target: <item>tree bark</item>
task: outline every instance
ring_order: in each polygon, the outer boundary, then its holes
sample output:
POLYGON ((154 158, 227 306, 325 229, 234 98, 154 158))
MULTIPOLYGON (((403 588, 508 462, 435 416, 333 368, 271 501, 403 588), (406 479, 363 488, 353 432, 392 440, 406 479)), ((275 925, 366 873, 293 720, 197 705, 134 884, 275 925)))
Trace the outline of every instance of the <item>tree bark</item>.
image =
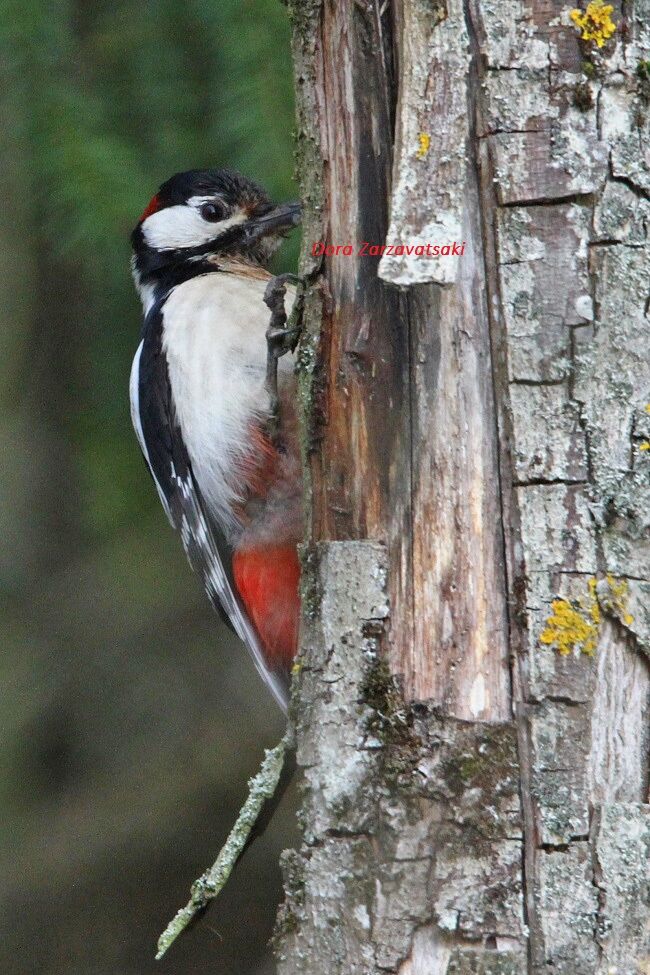
POLYGON ((559 3, 440 0, 296 0, 291 4, 298 103, 298 165, 306 208, 303 271, 308 275, 307 330, 300 349, 310 516, 303 575, 303 638, 293 701, 299 763, 304 771, 303 848, 285 856, 286 892, 276 939, 280 975, 399 973, 403 975, 631 975, 650 971, 648 864, 650 821, 648 794, 650 470, 650 367, 647 354, 650 263, 650 94, 639 64, 649 57, 648 0, 613 7, 617 31, 602 49, 584 40, 559 3), (461 257, 358 256, 360 243, 440 243, 465 242, 461 257), (353 245, 353 256, 311 257, 315 241, 353 245))

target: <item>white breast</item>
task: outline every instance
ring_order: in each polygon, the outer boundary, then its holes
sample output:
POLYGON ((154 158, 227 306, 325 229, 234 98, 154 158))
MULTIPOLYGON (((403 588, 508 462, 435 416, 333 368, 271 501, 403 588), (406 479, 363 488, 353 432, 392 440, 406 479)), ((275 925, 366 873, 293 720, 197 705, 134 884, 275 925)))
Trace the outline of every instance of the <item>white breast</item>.
MULTIPOLYGON (((229 533, 237 526, 232 509, 242 498, 241 485, 237 483, 236 470, 250 453, 250 422, 267 414, 269 405, 268 394, 265 388, 266 348, 265 332, 271 315, 263 300, 266 281, 218 272, 194 278, 176 287, 163 306, 163 348, 167 357, 170 382, 178 419, 198 484, 211 513, 229 533)), ((281 370, 292 370, 291 356, 281 360, 281 370)))

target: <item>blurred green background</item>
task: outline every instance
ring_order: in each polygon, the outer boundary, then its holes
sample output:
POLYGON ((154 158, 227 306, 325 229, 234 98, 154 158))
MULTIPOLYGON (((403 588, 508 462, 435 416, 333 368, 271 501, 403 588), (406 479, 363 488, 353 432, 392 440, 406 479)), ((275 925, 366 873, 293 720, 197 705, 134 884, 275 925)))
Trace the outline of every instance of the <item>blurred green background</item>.
MULTIPOLYGON (((159 183, 176 171, 196 166, 228 165, 259 179, 279 201, 297 195, 291 179, 293 111, 288 22, 280 0, 92 0, 7 2, 0 21, 2 207, 0 211, 1 437, 5 455, 0 504, 2 612, 0 788, 2 929, 0 971, 13 975, 144 975, 155 972, 262 975, 273 970, 267 944, 281 892, 278 853, 296 841, 294 809, 285 801, 266 836, 254 844, 220 901, 160 964, 152 961, 157 934, 187 896, 189 884, 212 859, 232 823, 264 747, 276 743, 284 723, 243 652, 213 615, 164 516, 131 432, 127 381, 140 326, 140 311, 129 276, 129 231, 159 183)), ((295 241, 283 264, 295 261, 295 241)))

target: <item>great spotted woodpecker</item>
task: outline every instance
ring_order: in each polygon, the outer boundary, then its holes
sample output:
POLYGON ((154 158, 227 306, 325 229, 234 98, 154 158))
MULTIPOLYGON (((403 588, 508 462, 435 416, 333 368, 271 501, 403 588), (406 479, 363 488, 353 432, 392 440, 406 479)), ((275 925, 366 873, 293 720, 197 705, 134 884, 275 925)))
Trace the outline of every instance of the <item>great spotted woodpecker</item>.
POLYGON ((291 663, 296 650, 299 612, 299 563, 296 548, 302 534, 301 474, 296 419, 295 375, 283 308, 284 280, 272 279, 267 265, 282 236, 300 221, 300 204, 273 206, 263 188, 237 173, 217 169, 181 172, 164 183, 143 212, 132 235, 132 271, 145 310, 142 337, 133 362, 130 387, 132 418, 139 443, 170 522, 180 533, 190 563, 200 575, 210 600, 247 646, 278 702, 285 708, 291 663), (268 335, 269 313, 264 296, 274 313, 268 335))

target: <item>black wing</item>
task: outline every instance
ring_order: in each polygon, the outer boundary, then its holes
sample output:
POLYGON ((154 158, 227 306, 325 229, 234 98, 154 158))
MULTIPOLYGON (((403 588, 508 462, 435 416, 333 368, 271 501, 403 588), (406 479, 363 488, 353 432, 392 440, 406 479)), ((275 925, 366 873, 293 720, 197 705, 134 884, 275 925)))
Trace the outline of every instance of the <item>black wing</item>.
POLYGON ((140 446, 171 524, 180 532, 184 547, 192 568, 199 574, 212 604, 250 650, 257 668, 283 710, 287 708, 287 691, 281 679, 266 666, 258 638, 234 590, 230 573, 231 552, 220 531, 207 515, 179 426, 176 419, 166 360, 162 347, 162 317, 159 306, 155 305, 146 317, 142 340, 134 358, 130 386, 132 420, 140 446))

